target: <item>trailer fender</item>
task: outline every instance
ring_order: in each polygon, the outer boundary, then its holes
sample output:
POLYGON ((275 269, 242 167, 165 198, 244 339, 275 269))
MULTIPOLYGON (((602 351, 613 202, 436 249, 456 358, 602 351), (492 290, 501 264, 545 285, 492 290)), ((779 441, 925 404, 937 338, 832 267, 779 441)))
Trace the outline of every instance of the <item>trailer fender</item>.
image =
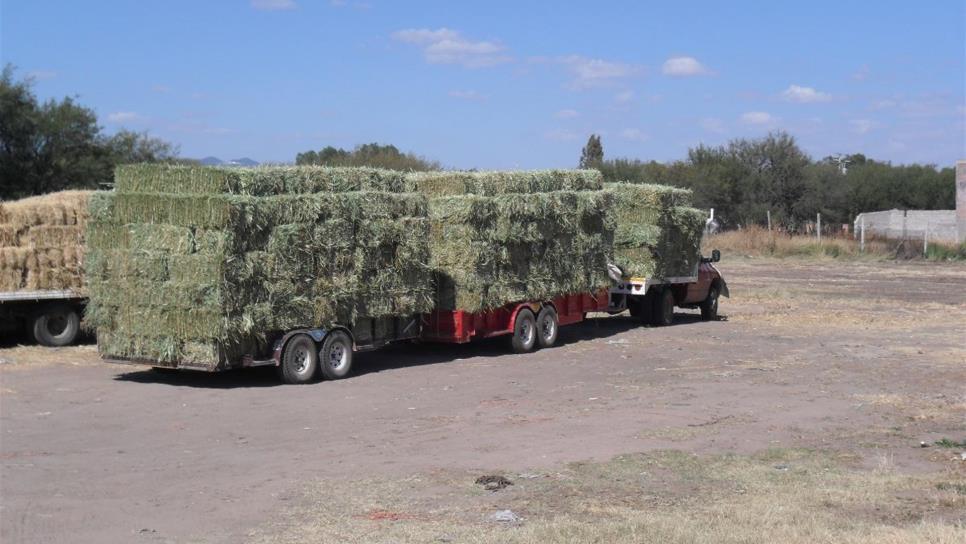
MULTIPOLYGON (((294 336, 300 334, 307 334, 317 343, 321 343, 328 331, 322 328, 314 328, 310 329, 297 329, 289 331, 274 342, 273 349, 273 353, 272 357, 277 367, 281 362, 281 355, 287 342, 294 336)), ((351 333, 349 333, 351 338, 351 333)))

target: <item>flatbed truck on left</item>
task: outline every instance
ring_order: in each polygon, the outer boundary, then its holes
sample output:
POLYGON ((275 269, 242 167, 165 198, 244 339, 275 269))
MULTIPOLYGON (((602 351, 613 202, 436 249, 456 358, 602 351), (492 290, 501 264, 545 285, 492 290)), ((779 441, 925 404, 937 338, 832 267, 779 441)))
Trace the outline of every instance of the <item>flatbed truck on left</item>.
POLYGON ((23 290, 19 291, 0 292, 0 334, 4 339, 23 330, 40 345, 51 347, 67 346, 75 342, 80 334, 81 317, 88 299, 82 294, 72 290, 23 290))

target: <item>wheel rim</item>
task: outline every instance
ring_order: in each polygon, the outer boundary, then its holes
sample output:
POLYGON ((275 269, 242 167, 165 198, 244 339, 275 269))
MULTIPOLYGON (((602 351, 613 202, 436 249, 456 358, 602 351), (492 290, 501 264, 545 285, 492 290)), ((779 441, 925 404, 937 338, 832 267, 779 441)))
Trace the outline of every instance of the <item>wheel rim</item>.
POLYGON ((345 345, 340 342, 334 342, 329 351, 327 359, 327 364, 333 369, 337 370, 343 367, 346 362, 348 353, 345 345))
POLYGON ((523 319, 521 325, 520 331, 520 335, 523 340, 524 344, 529 344, 533 341, 534 337, 534 328, 530 319, 523 319))
POLYGON ((549 314, 544 316, 541 325, 541 330, 544 340, 548 340, 552 339, 555 334, 556 330, 556 325, 553 320, 549 314))
POLYGON ((295 348, 294 357, 295 362, 294 367, 295 372, 300 375, 303 375, 309 371, 311 367, 311 362, 312 352, 303 345, 301 344, 295 348))
POLYGON ((60 312, 56 314, 47 317, 45 325, 46 329, 51 336, 56 337, 60 336, 66 331, 68 324, 68 320, 66 316, 60 312))

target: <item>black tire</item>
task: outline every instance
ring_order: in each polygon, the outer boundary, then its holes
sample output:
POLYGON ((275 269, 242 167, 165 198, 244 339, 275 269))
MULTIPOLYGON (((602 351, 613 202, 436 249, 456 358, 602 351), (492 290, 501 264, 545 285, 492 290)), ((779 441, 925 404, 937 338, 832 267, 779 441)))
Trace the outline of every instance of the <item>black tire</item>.
POLYGON ((524 353, 532 351, 537 341, 537 334, 535 318, 532 311, 528 309, 521 309, 517 314, 514 324, 514 331, 511 340, 511 346, 514 352, 519 353, 524 353))
POLYGON ((538 314, 536 319, 537 335, 537 342, 541 348, 547 348, 553 346, 558 338, 559 326, 558 314, 552 306, 544 306, 538 314))
POLYGON ((629 296, 627 305, 631 316, 644 324, 651 324, 653 317, 654 296, 651 292, 644 296, 629 296))
POLYGON ((719 295, 718 287, 713 285, 710 289, 707 298, 700 304, 701 316, 701 320, 708 321, 716 320, 718 315, 719 295))
POLYGON ((675 302, 673 292, 669 289, 663 289, 655 293, 654 300, 652 306, 652 313, 651 324, 655 326, 663 326, 672 325, 674 318, 674 310, 675 302))
POLYGON ((278 369, 278 373, 281 381, 287 384, 303 384, 311 382, 316 376, 318 368, 318 354, 316 345, 312 338, 305 334, 298 334, 289 339, 285 346, 278 369))
POLYGON ((80 317, 75 307, 65 304, 55 304, 44 307, 34 316, 31 325, 31 332, 34 339, 43 346, 54 347, 66 346, 74 342, 79 334, 80 326, 80 317))
POLYGON ((345 331, 337 330, 329 333, 325 338, 320 353, 320 369, 323 376, 327 379, 332 380, 344 378, 351 370, 353 359, 353 343, 349 335, 345 331))

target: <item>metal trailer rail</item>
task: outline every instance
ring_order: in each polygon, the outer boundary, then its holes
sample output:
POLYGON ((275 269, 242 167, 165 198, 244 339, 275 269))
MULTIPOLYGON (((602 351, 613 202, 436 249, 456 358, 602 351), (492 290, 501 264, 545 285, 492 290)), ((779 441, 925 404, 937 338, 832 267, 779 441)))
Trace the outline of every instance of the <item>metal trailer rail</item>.
POLYGON ((24 302, 35 301, 58 300, 73 300, 87 298, 83 295, 73 290, 35 290, 25 291, 0 292, 0 303, 9 302, 24 302))

